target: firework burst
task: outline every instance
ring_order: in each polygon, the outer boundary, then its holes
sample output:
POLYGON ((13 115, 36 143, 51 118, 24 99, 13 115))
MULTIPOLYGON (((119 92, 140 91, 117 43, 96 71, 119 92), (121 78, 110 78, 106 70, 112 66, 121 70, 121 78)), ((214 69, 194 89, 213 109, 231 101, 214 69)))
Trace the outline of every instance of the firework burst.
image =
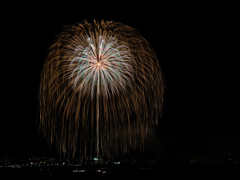
POLYGON ((154 52, 147 42, 135 29, 117 22, 109 21, 94 22, 93 25, 85 21, 82 23, 65 27, 62 33, 58 35, 54 44, 50 47, 50 51, 43 68, 40 85, 39 96, 39 110, 40 118, 39 123, 40 127, 50 144, 54 143, 60 152, 66 154, 72 154, 79 153, 83 156, 99 156, 103 155, 109 156, 118 152, 125 153, 132 147, 143 147, 145 137, 152 132, 154 125, 157 124, 162 108, 164 89, 164 85, 161 68, 154 52))

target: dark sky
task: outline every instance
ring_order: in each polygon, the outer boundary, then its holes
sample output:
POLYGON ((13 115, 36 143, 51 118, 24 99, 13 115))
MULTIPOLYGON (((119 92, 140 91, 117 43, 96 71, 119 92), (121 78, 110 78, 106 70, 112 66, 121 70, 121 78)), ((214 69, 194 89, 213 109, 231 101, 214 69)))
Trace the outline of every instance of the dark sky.
POLYGON ((230 84, 225 75, 227 69, 222 67, 226 61, 229 51, 226 47, 227 33, 231 27, 231 22, 224 9, 220 9, 215 5, 204 6, 199 5, 171 4, 136 4, 131 6, 127 4, 109 4, 101 7, 87 3, 83 4, 62 4, 51 6, 47 4, 17 5, 13 8, 9 8, 9 17, 4 20, 2 37, 5 45, 3 52, 4 56, 2 70, 2 102, 3 107, 0 125, 1 129, 0 139, 1 145, 0 155, 22 155, 48 153, 46 142, 42 137, 38 136, 36 121, 37 113, 37 95, 41 70, 49 47, 53 42, 55 37, 65 25, 81 22, 85 19, 91 22, 95 19, 99 21, 103 19, 108 20, 118 21, 137 29, 151 45, 159 58, 165 77, 167 87, 162 118, 158 120, 159 124, 153 137, 155 143, 147 143, 147 149, 159 158, 166 157, 188 157, 192 158, 209 157, 222 151, 231 152, 239 155, 240 145, 240 137, 236 119, 231 117, 231 113, 226 113, 227 101, 230 97, 222 90, 230 84))

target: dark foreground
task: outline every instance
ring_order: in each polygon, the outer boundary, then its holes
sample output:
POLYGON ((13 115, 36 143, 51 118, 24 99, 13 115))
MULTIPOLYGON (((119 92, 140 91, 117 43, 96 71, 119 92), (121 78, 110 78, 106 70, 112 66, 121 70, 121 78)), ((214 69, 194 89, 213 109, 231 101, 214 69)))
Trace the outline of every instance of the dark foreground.
POLYGON ((167 177, 193 177, 191 178, 200 177, 218 177, 222 176, 229 177, 236 175, 240 172, 240 164, 223 164, 206 166, 198 164, 167 164, 157 163, 150 167, 140 167, 128 164, 129 165, 120 165, 109 167, 100 167, 102 166, 94 167, 73 166, 69 167, 35 167, 13 168, 0 168, 0 179, 58 179, 62 178, 73 179, 77 179, 86 177, 90 177, 104 179, 109 179, 115 178, 120 179, 128 177, 137 178, 146 178, 157 177, 157 179, 167 177))

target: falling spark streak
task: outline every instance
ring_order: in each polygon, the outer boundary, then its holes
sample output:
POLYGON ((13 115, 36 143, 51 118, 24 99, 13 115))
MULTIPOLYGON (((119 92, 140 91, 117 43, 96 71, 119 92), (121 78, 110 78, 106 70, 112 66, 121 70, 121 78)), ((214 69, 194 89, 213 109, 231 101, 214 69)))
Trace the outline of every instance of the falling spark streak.
POLYGON ((82 156, 109 156, 119 153, 126 153, 131 148, 139 147, 142 149, 144 145, 144 139, 153 131, 153 127, 157 124, 162 111, 163 97, 165 88, 162 71, 156 55, 145 39, 134 29, 126 25, 116 22, 102 20, 100 23, 96 21, 92 24, 85 21, 81 24, 71 25, 64 28, 63 32, 58 35, 55 42, 51 47, 42 71, 39 92, 39 130, 42 131, 47 138, 50 145, 55 144, 60 153, 74 156, 77 152, 82 156))

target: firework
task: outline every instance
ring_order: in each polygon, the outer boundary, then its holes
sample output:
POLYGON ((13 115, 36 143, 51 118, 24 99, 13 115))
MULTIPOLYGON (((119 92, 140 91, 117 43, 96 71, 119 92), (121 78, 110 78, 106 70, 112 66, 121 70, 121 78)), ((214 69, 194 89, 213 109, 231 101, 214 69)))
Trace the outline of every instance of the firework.
POLYGON ((72 155, 78 153, 82 156, 108 156, 119 152, 126 153, 130 148, 143 147, 145 137, 152 132, 153 128, 157 123, 162 110, 164 87, 163 75, 157 58, 153 50, 144 38, 133 28, 118 22, 108 21, 101 21, 100 23, 95 21, 91 24, 86 21, 75 25, 65 26, 63 32, 59 34, 51 47, 42 71, 39 94, 39 111, 40 117, 39 122, 40 128, 49 141, 49 144, 55 144, 60 153, 72 155))

